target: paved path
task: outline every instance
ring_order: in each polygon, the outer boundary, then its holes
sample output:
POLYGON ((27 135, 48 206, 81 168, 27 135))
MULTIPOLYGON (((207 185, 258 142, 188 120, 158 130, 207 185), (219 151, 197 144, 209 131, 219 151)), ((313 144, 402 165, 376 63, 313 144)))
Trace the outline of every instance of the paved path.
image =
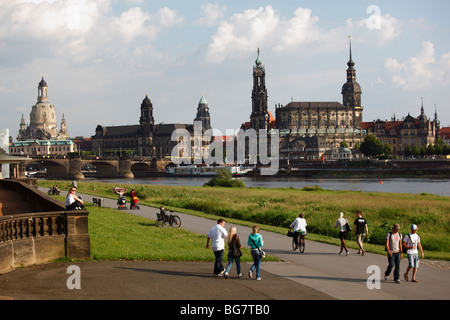
MULTIPOLYGON (((93 297, 86 296, 89 291, 84 289, 72 297, 81 299, 101 297, 117 299, 126 298, 137 299, 133 291, 139 292, 142 299, 150 298, 142 287, 149 287, 143 283, 160 283, 156 280, 164 275, 174 281, 163 283, 161 294, 149 299, 215 299, 213 292, 222 291, 230 293, 218 295, 223 299, 288 299, 329 299, 386 300, 448 300, 450 296, 450 270, 437 268, 422 264, 418 272, 419 283, 403 282, 399 284, 394 283, 392 277, 387 281, 376 282, 380 289, 368 289, 367 280, 374 272, 366 273, 369 267, 379 270, 382 278, 387 262, 386 256, 367 253, 362 257, 354 250, 350 250, 350 256, 341 256, 337 254, 339 248, 335 246, 311 241, 307 241, 305 254, 291 251, 291 239, 286 236, 261 230, 265 243, 264 247, 268 253, 280 257, 284 262, 262 262, 262 282, 249 279, 217 279, 210 276, 211 263, 116 262, 91 262, 83 263, 82 275, 89 281, 82 281, 88 286, 95 283, 98 289, 93 297), (183 288, 190 279, 196 284, 176 297, 169 294, 181 281, 183 288), (130 290, 125 290, 116 283, 130 284, 130 290), (231 290, 235 286, 241 290, 231 290), (142 282, 137 274, 143 277, 142 282)), ((54 296, 64 298, 71 294, 64 285, 68 276, 65 272, 67 266, 48 265, 16 270, 0 277, 0 295, 5 295, 5 278, 12 274, 28 273, 42 275, 42 282, 53 277, 52 269, 59 269, 64 295, 58 295, 56 290, 54 296)), ((179 213, 182 220, 182 228, 204 235, 217 222, 206 219, 179 213)), ((140 206, 140 210, 126 210, 130 213, 152 219, 156 218, 157 208, 140 206)), ((251 231, 250 228, 236 225, 238 233, 244 240, 251 231)), ((116 200, 103 198, 103 206, 116 208, 116 200)), ((406 271, 407 259, 402 260, 401 275, 406 271)), ((91 202, 93 196, 83 195, 84 200, 91 202)), ((248 271, 248 266, 243 265, 243 272, 248 271)), ((227 222, 226 229, 232 225, 227 222)), ((28 296, 16 296, 24 298, 28 296)))

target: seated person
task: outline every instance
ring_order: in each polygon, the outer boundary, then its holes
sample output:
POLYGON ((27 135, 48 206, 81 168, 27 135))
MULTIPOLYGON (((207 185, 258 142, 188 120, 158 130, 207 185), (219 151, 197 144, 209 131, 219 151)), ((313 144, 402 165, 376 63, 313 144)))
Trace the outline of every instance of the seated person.
POLYGON ((66 210, 83 210, 84 208, 84 203, 82 199, 75 194, 77 189, 75 187, 71 187, 66 197, 65 202, 66 210))

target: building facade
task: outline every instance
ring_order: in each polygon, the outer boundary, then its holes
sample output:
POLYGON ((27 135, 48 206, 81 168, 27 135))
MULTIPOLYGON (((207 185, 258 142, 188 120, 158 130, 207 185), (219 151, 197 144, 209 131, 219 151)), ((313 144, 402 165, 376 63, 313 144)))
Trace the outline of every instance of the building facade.
POLYGON ((28 126, 26 123, 23 114, 20 123, 19 133, 17 139, 18 141, 35 140, 65 140, 70 139, 67 130, 66 121, 63 114, 60 129, 58 131, 55 107, 49 102, 48 95, 48 85, 42 76, 42 80, 39 82, 38 89, 38 95, 37 102, 32 108, 30 115, 30 122, 28 126))
MULTIPOLYGON (((118 156, 131 155, 154 157, 160 159, 170 157, 172 152, 173 148, 183 143, 180 141, 172 141, 172 133, 177 130, 187 131, 191 136, 192 141, 184 141, 187 149, 188 143, 194 146, 193 140, 194 136, 194 124, 181 124, 175 123, 169 124, 161 123, 156 125, 153 115, 153 105, 147 95, 141 103, 139 124, 135 125, 117 126, 106 126, 98 125, 92 139, 92 151, 101 156, 109 154, 118 156)), ((198 121, 202 124, 203 131, 211 129, 209 107, 203 95, 198 104, 196 117, 193 122, 198 121)))
POLYGON ((424 146, 426 147, 430 144, 434 144, 440 135, 440 122, 438 118, 436 109, 433 121, 425 115, 423 104, 422 102, 421 112, 419 116, 415 118, 409 114, 404 118, 397 121, 395 117, 389 121, 384 121, 379 119, 372 122, 364 122, 363 125, 364 130, 369 134, 376 136, 382 143, 391 145, 393 153, 401 155, 403 154, 408 146, 412 148, 417 146, 419 150, 424 146))
POLYGON ((53 155, 64 156, 72 152, 78 152, 78 146, 71 140, 28 140, 24 141, 20 141, 14 142, 10 145, 10 154, 18 156, 21 155, 35 156, 44 155, 42 156, 53 155))

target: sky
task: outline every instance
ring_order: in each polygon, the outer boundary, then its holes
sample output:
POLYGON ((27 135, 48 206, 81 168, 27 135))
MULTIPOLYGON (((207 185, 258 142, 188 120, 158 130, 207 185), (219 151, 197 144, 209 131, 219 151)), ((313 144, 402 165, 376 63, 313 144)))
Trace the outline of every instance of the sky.
POLYGON ((155 123, 192 123, 202 94, 208 102, 212 126, 221 133, 240 128, 241 124, 249 120, 251 109, 252 71, 258 47, 265 67, 269 110, 275 115, 275 105, 285 105, 291 101, 342 101, 341 89, 346 80, 350 34, 357 79, 362 88, 363 121, 399 119, 410 114, 415 117, 419 116, 422 100, 427 117, 433 119, 436 110, 442 127, 450 125, 450 21, 448 17, 450 2, 446 0, 417 1, 311 0, 283 0, 279 1, 253 0, 190 1, 102 0, 0 0, 0 129, 9 129, 11 136, 16 140, 22 113, 28 125, 32 106, 37 102, 37 88, 42 76, 47 81, 49 101, 56 107, 58 129, 64 114, 70 136, 93 136, 97 125, 109 126, 138 124, 142 100, 148 95, 153 104, 155 123))

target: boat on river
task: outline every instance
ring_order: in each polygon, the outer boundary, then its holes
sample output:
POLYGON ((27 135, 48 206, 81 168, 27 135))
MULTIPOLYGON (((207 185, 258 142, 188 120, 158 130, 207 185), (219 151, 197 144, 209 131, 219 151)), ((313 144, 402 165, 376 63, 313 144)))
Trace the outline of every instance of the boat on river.
POLYGON ((175 166, 166 168, 166 176, 182 177, 193 176, 209 176, 213 177, 217 175, 217 170, 225 168, 230 171, 234 177, 244 176, 248 172, 252 170, 252 168, 245 168, 241 166, 219 166, 197 165, 187 165, 185 166, 175 166))

